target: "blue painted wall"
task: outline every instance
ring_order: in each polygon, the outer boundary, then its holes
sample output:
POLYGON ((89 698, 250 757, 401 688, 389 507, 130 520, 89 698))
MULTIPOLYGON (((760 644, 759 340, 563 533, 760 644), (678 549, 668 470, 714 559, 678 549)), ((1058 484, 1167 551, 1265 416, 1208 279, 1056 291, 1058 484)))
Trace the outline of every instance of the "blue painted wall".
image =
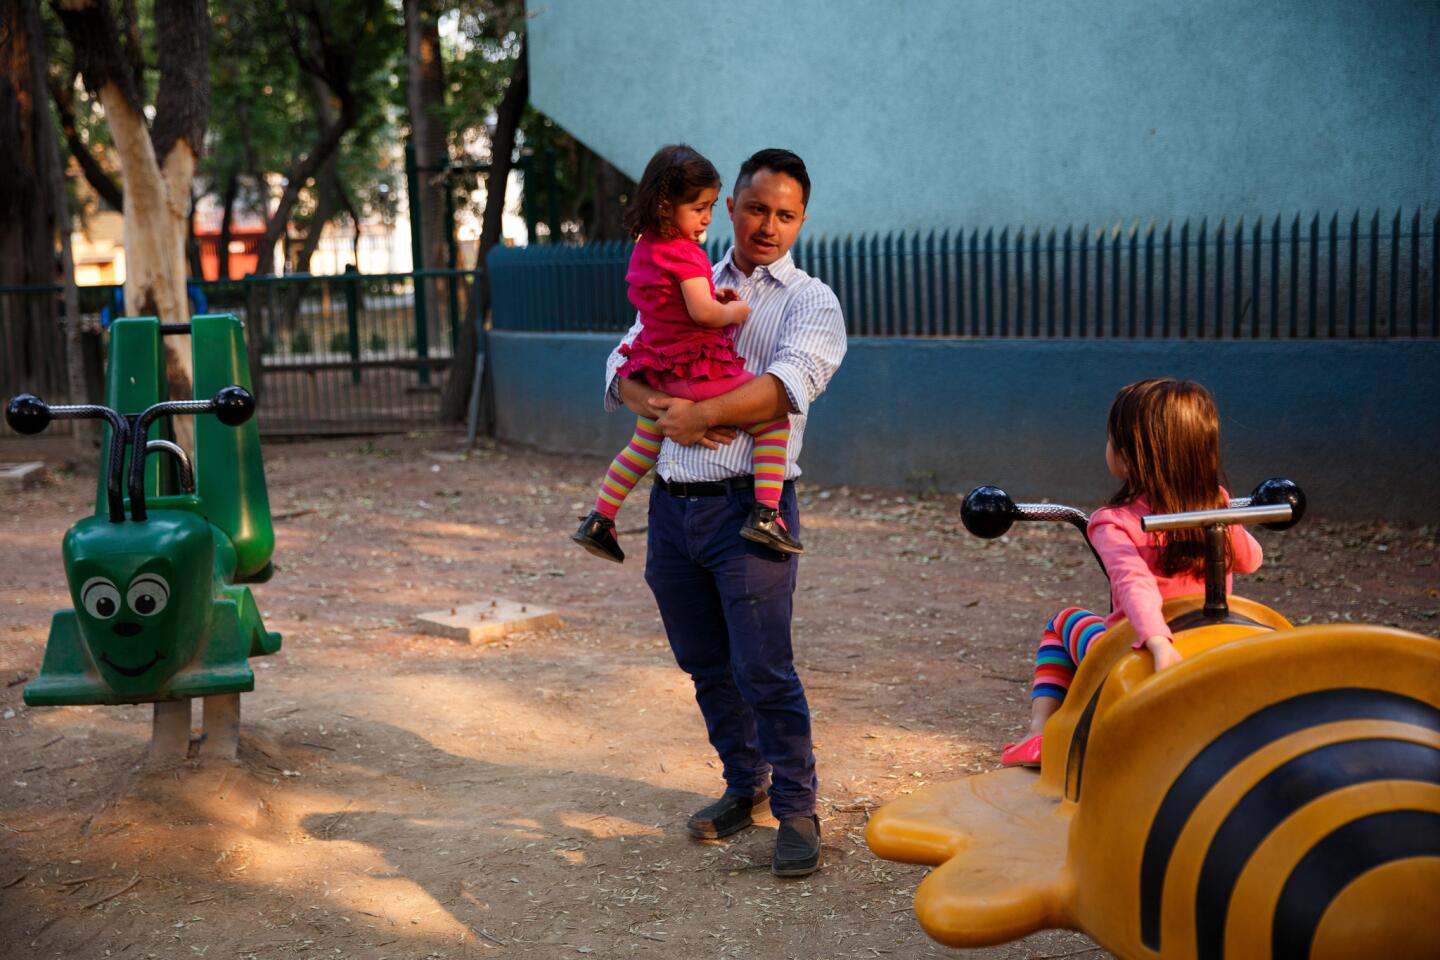
POLYGON ((1147 2, 1143 0, 888 0, 793 0, 789 2, 686 0, 528 0, 532 103, 634 178, 660 143, 687 140, 716 162, 728 183, 742 158, 762 146, 788 146, 805 157, 815 183, 808 229, 811 235, 931 227, 1129 223, 1136 220, 1359 208, 1435 207, 1440 195, 1440 6, 1435 0, 1147 2))
MULTIPOLYGON (((1050 498, 1093 508, 1114 488, 1103 462, 1105 416, 1116 389, 1133 380, 1160 374, 1198 379, 1214 391, 1222 416, 1223 457, 1238 495, 1269 476, 1285 475, 1303 484, 1315 513, 1329 518, 1440 520, 1440 342, 1399 340, 1343 343, 1139 342, 856 339, 829 390, 813 408, 800 464, 812 482, 962 492, 981 482, 1002 485, 1019 499, 1050 498)), ((603 414, 604 361, 617 335, 490 333, 489 340, 500 439, 546 449, 612 457, 630 435, 633 419, 626 413, 603 414)))

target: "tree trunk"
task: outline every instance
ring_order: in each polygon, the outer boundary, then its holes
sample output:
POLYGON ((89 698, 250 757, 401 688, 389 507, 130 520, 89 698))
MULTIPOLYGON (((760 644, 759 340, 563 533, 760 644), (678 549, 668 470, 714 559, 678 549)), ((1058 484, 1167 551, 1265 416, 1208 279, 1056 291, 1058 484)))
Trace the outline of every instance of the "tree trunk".
POLYGON ((272 272, 274 248, 286 233, 289 220, 302 190, 316 174, 322 165, 336 150, 350 125, 350 111, 343 110, 341 119, 327 129, 313 150, 295 163, 287 174, 287 183, 275 210, 270 214, 260 246, 260 255, 256 273, 267 274, 272 272))
MULTIPOLYGON (((186 264, 185 247, 192 182, 204 134, 209 105, 209 21, 205 0, 156 0, 155 20, 165 28, 157 31, 156 50, 160 76, 155 105, 155 128, 153 134, 146 124, 133 63, 120 48, 118 29, 106 0, 71 0, 54 8, 74 48, 84 82, 100 99, 121 164, 125 198, 123 230, 127 267, 125 285, 126 311, 129 315, 156 316, 164 323, 183 323, 190 319, 185 287, 186 264)), ((193 395, 193 373, 189 337, 165 337, 166 374, 170 397, 188 399, 193 395)), ((186 446, 193 446, 193 426, 188 416, 174 419, 176 437, 186 446)))
MULTIPOLYGON (((45 50, 38 9, 34 3, 0 3, 0 142, 6 146, 0 150, 0 285, 52 285, 57 281, 56 233, 61 223, 53 189, 55 155, 44 77, 45 50)), ((57 299, 49 293, 0 295, 0 386, 7 390, 30 390, 63 402, 67 383, 62 373, 63 342, 56 316, 57 299)))
MULTIPOLYGON (((407 102, 411 141, 417 168, 414 180, 417 195, 407 197, 410 218, 418 218, 420 243, 413 270, 442 269, 448 267, 449 236, 453 226, 446 214, 445 193, 449 186, 443 167, 448 161, 447 130, 437 113, 444 108, 445 91, 435 0, 403 0, 407 42, 407 102)), ((445 316, 448 289, 442 280, 418 278, 414 280, 415 297, 423 295, 430 306, 429 317, 445 316)), ((451 323, 460 323, 459 318, 451 317, 451 323)))
POLYGON ((316 179, 316 206, 305 237, 296 258, 295 271, 302 273, 310 273, 312 260, 327 224, 340 211, 337 194, 340 190, 335 162, 333 156, 316 179))
MULTIPOLYGON (((76 284, 71 236, 72 226, 66 180, 65 165, 49 112, 42 109, 44 134, 50 154, 51 190, 56 218, 60 255, 59 282, 62 286, 63 318, 67 396, 70 403, 83 404, 98 400, 90 396, 86 385, 85 356, 78 292, 76 284)), ((99 422, 82 420, 74 423, 75 434, 74 455, 78 463, 92 457, 99 440, 99 422)), ((35 90, 43 89, 47 79, 44 67, 46 41, 37 8, 33 24, 36 50, 41 53, 35 66, 35 90)))
POLYGON ((234 207, 239 189, 239 171, 233 168, 227 175, 222 192, 222 220, 217 245, 217 279, 223 281, 230 279, 229 247, 233 223, 234 207))
POLYGON ((491 159, 475 275, 475 289, 472 293, 470 317, 460 328, 455 354, 448 372, 441 407, 442 418, 449 421, 460 421, 466 414, 478 347, 478 329, 489 310, 490 288, 486 258, 489 251, 502 237, 502 218, 516 135, 529 93, 527 39, 522 36, 520 50, 505 94, 497 111, 496 125, 491 141, 491 159))
POLYGON ((343 184, 337 180, 338 200, 351 219, 353 224, 351 265, 357 272, 359 269, 361 228, 361 215, 352 197, 343 184))
POLYGON ((192 278, 197 282, 204 280, 202 262, 198 238, 195 233, 195 199, 193 193, 187 217, 185 244, 185 251, 187 267, 187 277, 192 278))
POLYGON ((415 269, 440 269, 448 266, 448 236, 452 227, 445 215, 446 178, 443 172, 427 171, 448 161, 447 131, 436 113, 445 106, 445 89, 436 10, 433 0, 405 0, 404 9, 407 36, 408 74, 407 94, 411 141, 418 167, 419 198, 409 198, 413 208, 418 209, 422 225, 421 262, 415 264, 415 269))

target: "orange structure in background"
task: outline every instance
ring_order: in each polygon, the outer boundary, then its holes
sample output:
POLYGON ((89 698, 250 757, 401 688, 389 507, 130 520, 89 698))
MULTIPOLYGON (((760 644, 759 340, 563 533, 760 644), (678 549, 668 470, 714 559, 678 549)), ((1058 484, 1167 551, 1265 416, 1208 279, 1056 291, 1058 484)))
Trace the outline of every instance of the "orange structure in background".
MULTIPOLYGON (((232 228, 228 241, 229 251, 228 275, 225 279, 240 279, 255 272, 259 257, 260 244, 264 234, 264 228, 232 228)), ((210 230, 203 228, 197 222, 195 234, 199 246, 203 277, 207 281, 221 280, 219 267, 221 235, 218 229, 210 230)))

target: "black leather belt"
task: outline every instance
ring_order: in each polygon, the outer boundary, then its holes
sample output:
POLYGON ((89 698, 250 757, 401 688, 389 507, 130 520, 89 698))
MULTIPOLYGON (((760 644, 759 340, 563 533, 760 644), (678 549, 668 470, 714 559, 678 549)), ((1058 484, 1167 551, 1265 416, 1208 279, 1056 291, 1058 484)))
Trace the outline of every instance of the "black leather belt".
POLYGON ((677 498, 709 496, 723 496, 734 490, 748 490, 754 486, 753 476, 734 477, 723 481, 695 482, 669 482, 656 475, 654 482, 659 489, 677 498))

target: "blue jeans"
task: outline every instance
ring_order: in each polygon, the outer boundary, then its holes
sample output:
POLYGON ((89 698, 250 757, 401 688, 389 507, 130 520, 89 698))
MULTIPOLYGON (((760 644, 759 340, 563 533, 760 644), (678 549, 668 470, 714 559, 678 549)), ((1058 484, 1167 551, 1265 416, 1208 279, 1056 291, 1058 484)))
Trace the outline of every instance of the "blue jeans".
MULTIPOLYGON (((655 596, 676 662, 692 679, 709 737, 721 760, 728 794, 747 796, 763 788, 769 775, 772 813, 778 818, 814 815, 817 784, 808 705, 792 660, 791 623, 798 559, 741 538, 739 531, 754 502, 753 488, 741 487, 719 496, 677 498, 655 487, 650 496, 646 580, 655 596)), ((780 511, 792 533, 798 537, 800 530, 793 483, 785 483, 780 511)))

